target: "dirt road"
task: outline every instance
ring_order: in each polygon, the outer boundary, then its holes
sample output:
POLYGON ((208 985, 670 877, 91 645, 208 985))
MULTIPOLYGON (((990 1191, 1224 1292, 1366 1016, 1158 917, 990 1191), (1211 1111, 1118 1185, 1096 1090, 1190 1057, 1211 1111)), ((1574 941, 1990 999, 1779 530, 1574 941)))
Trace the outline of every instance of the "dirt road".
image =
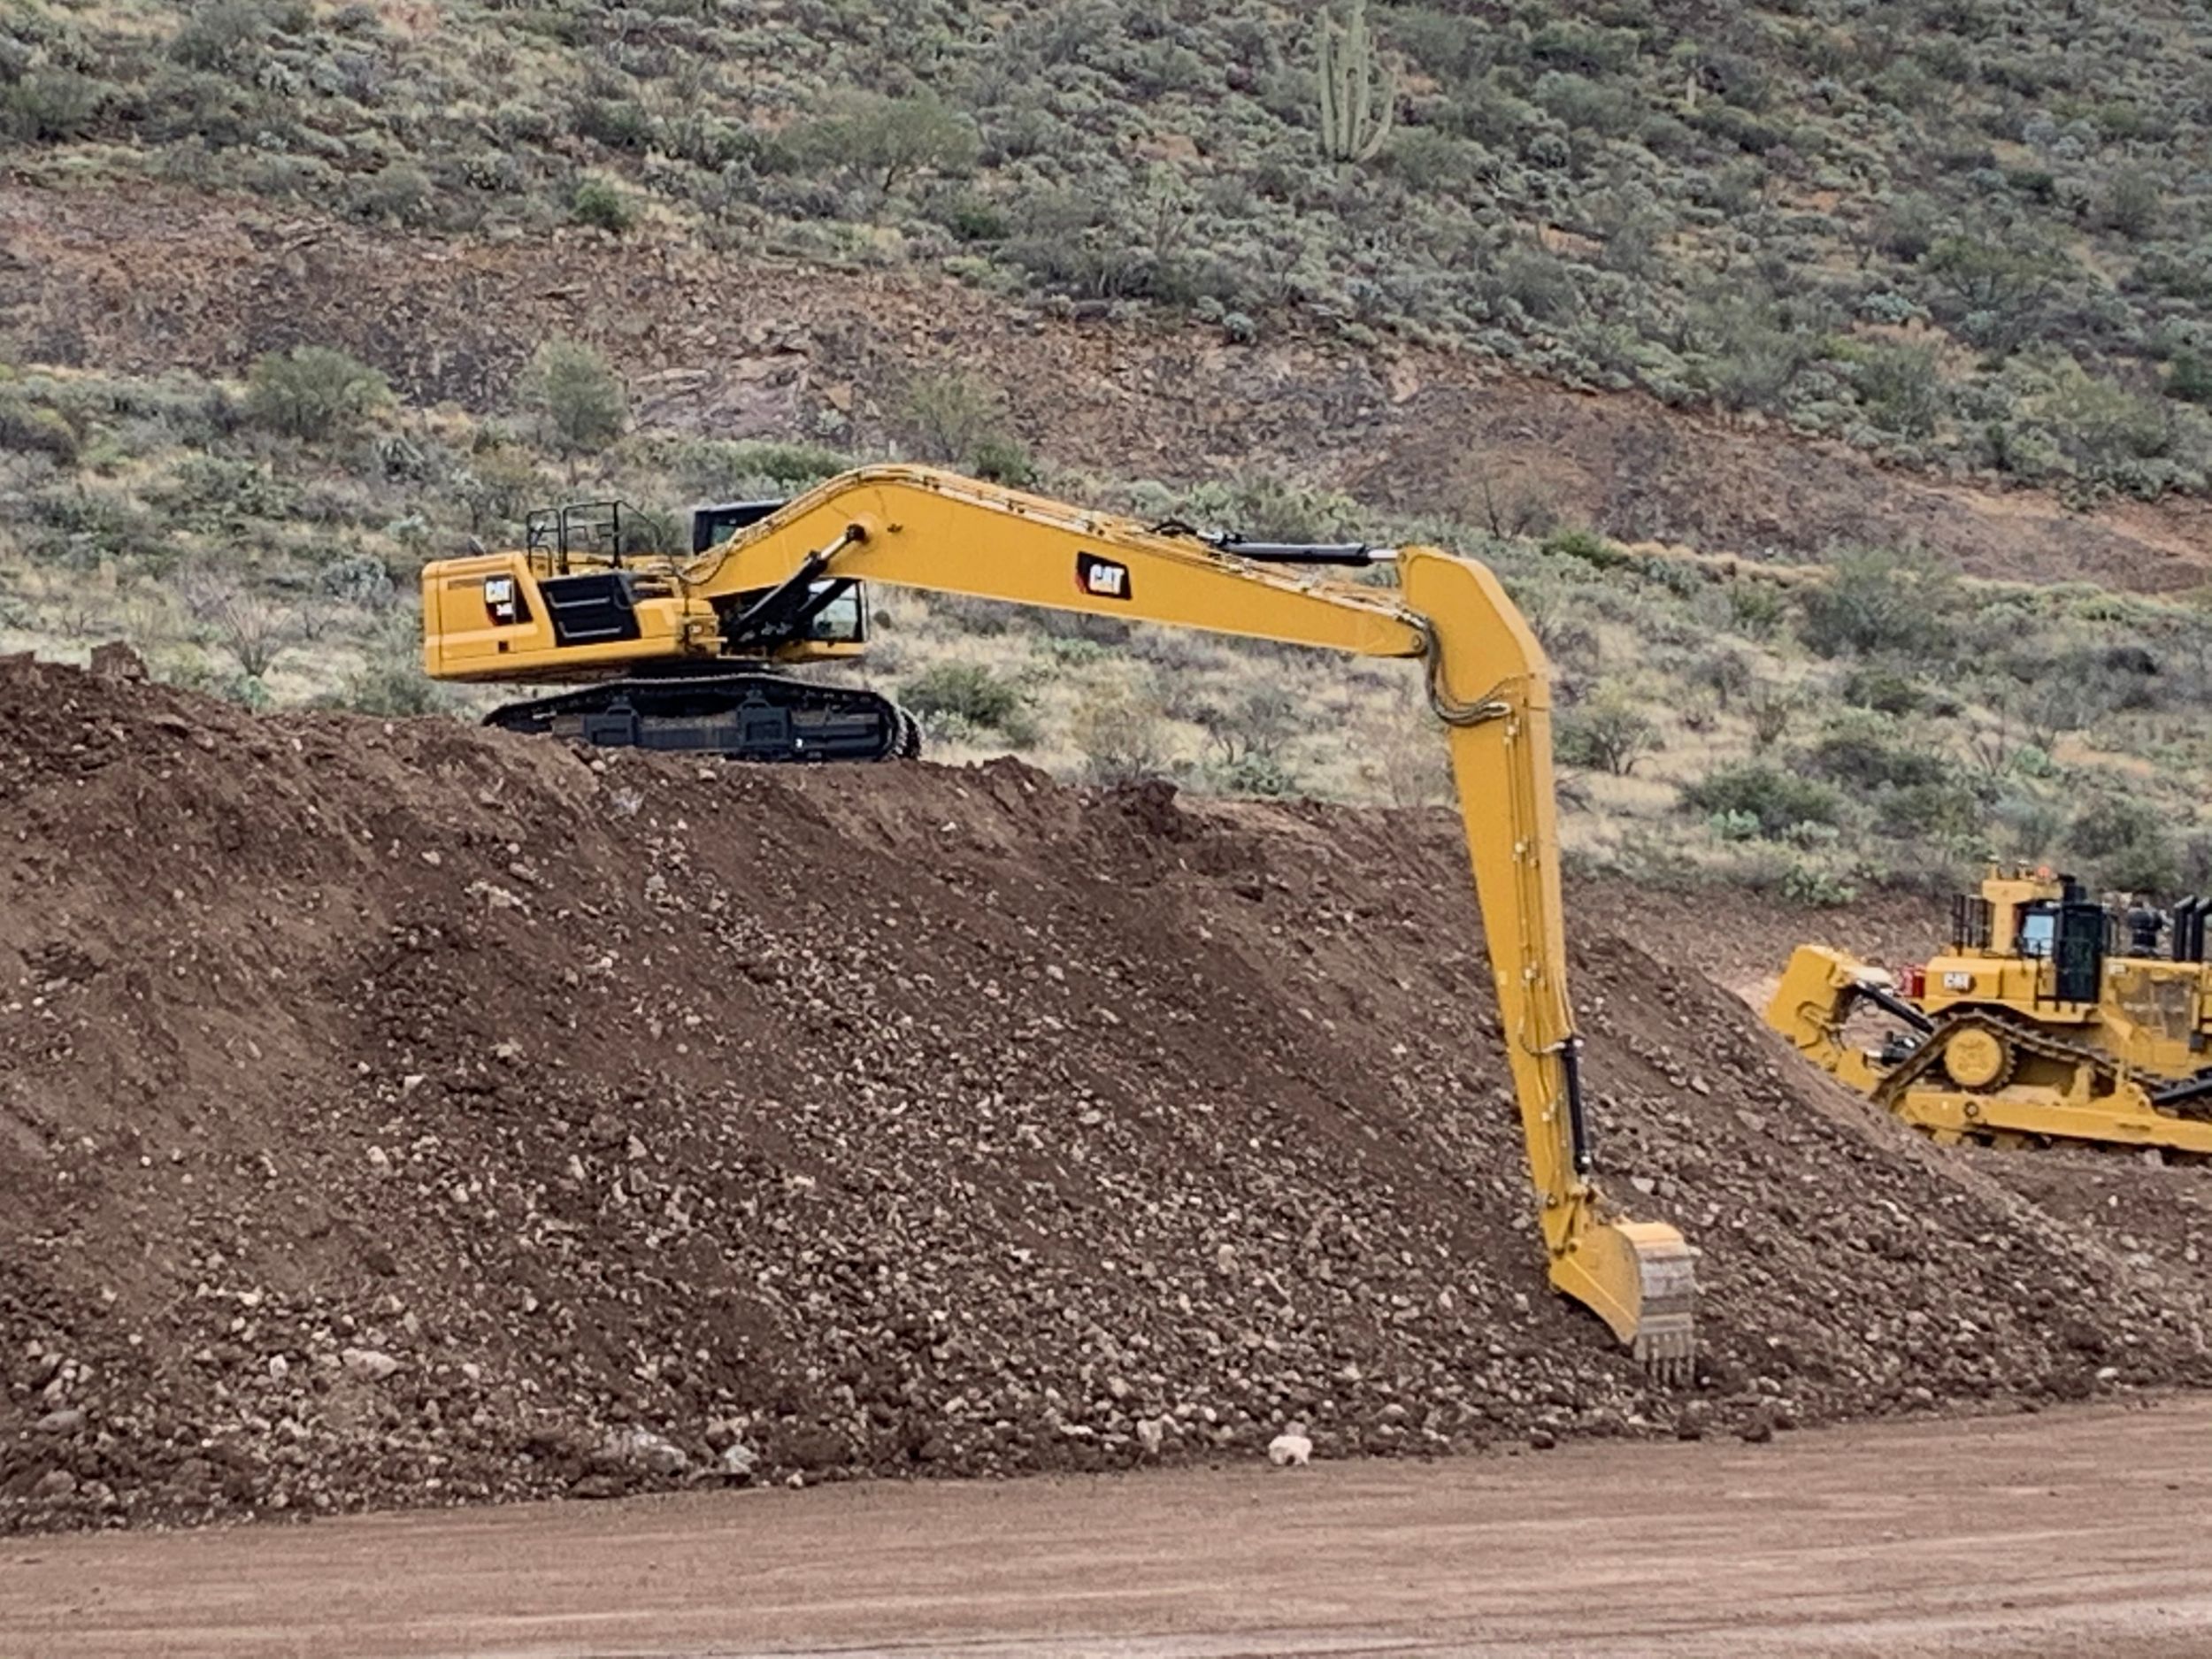
POLYGON ((2108 1659, 2212 1651, 2212 1400, 2152 1407, 1785 1434, 1775 1441, 1594 1447, 1425 1465, 1346 1463, 1280 1472, 1264 1469, 718 1494, 160 1535, 22 1539, 0 1552, 0 1649, 20 1659, 296 1655, 708 1655, 763 1651, 1136 1655, 1178 1659, 1283 1654, 2080 1654, 2108 1659))

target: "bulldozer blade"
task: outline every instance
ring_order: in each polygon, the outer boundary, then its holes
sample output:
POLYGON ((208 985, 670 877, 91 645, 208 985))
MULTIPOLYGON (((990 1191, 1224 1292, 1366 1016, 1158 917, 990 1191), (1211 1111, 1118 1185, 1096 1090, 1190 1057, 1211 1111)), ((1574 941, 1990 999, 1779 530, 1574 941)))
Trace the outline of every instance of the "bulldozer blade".
POLYGON ((1625 1221, 1598 1225, 1581 1237, 1571 1252, 1554 1260, 1549 1275, 1555 1288, 1592 1308, 1659 1382, 1673 1385, 1691 1379, 1694 1365, 1695 1260, 1700 1253, 1666 1224, 1625 1221))

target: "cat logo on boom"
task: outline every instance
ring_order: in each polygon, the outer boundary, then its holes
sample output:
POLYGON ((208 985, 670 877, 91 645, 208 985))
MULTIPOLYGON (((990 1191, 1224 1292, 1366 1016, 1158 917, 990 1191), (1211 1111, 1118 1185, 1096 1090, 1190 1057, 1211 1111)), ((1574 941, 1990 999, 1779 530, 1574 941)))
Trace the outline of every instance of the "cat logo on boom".
POLYGON ((1079 553, 1077 559, 1078 585, 1080 591, 1091 596, 1126 601, 1132 597, 1129 570, 1125 565, 1087 553, 1079 553))

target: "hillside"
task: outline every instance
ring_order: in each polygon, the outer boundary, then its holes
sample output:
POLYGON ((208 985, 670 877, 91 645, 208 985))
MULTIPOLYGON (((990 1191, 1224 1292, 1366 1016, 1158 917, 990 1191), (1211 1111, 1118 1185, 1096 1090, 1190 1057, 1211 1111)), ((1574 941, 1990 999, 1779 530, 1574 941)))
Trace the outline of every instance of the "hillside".
POLYGON ((1724 7, 1669 0, 1370 6, 1357 78, 1374 106, 1360 132, 1323 133, 1314 12, 1248 0, 1017 0, 986 10, 954 0, 856 7, 810 0, 528 4, 110 3, 18 6, 0 29, 0 111, 19 177, 83 189, 151 178, 357 222, 532 242, 575 224, 647 248, 670 241, 854 271, 945 274, 998 300, 1189 316, 1230 343, 1311 329, 1364 349, 1386 341, 1455 345, 1569 385, 1640 388, 1668 404, 1739 409, 1939 467, 2050 483, 2083 497, 2201 488, 2208 449, 2203 150, 2212 115, 2206 17, 2192 5, 1821 0, 1724 7))

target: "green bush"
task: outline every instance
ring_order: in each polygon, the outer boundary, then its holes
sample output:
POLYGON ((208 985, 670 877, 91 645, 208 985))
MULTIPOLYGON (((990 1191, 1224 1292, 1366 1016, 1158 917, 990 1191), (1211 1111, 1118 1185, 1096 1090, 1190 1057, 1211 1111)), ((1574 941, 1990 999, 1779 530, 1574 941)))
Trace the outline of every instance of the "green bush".
POLYGON ((938 663, 900 687, 899 701, 918 716, 949 715, 981 729, 995 731, 1018 742, 1033 741, 1035 733, 1026 701, 1019 689, 982 664, 953 661, 938 663))
POLYGON ((1084 760, 1084 776, 1091 783, 1112 786, 1163 777, 1170 762, 1166 734, 1156 707, 1140 695, 1124 688, 1102 693, 1079 706, 1071 723, 1071 737, 1084 760))
POLYGON ((1555 723, 1555 753, 1563 765, 1602 770, 1614 776, 1629 776, 1639 758, 1659 745, 1659 729, 1622 687, 1601 687, 1593 695, 1561 713, 1555 723))
POLYGON ((1896 342, 1881 342, 1856 348, 1855 383, 1861 402, 1878 426, 1904 436, 1923 439, 1934 434, 1942 410, 1942 385, 1934 346, 1896 342))
POLYGON ((1894 668, 1869 664, 1854 668, 1840 683, 1839 689, 1843 700, 1855 707, 1893 717, 1902 717, 1916 711, 1925 704, 1926 696, 1910 677, 1894 668))
POLYGON ((872 92, 854 91, 836 98, 829 113, 800 129, 793 142, 800 154, 864 174, 879 190, 888 195, 901 181, 924 173, 958 174, 974 167, 980 146, 972 121, 930 91, 897 98, 872 92))
POLYGON ((1955 605, 1955 581, 1925 557, 1879 550, 1846 555, 1838 560, 1829 579, 1801 592, 1801 634, 1808 647, 1823 656, 1924 653, 1940 641, 1955 605))
POLYGON ((1804 751, 1800 760, 1807 773, 1856 791, 1910 787, 1943 783, 1955 769, 1942 756, 1909 743, 1890 718, 1878 715, 1861 714, 1838 720, 1804 751))
POLYGON ((638 219, 637 208, 627 192, 613 180, 599 175, 590 175, 579 181, 571 201, 571 218, 576 222, 619 234, 633 228, 638 219))
POLYGON ((389 386, 380 373, 340 349, 303 344, 284 351, 265 353, 256 360, 250 373, 245 407, 250 418, 269 429, 304 442, 319 442, 347 434, 390 402, 389 386))
POLYGON ((1231 759, 1216 760, 1208 766, 1205 775, 1215 789, 1224 794, 1278 798, 1299 794, 1302 786, 1298 775, 1277 755, 1248 752, 1231 759))
POLYGON ((1006 396, 998 388, 973 373, 956 370, 916 373, 909 380, 896 411, 897 424, 919 459, 981 473, 987 465, 1016 474, 1003 481, 1025 483, 1033 472, 1025 450, 1010 433, 1006 396))
POLYGON ((79 451, 78 434, 57 410, 35 404, 12 388, 0 385, 0 450, 45 454, 64 466, 74 465, 79 451))
POLYGON ((565 338, 545 341, 534 353, 518 385, 521 407, 535 417, 546 435, 565 452, 573 456, 600 449, 619 438, 628 420, 628 392, 603 353, 586 343, 565 338))
POLYGON ((2182 882, 2180 853, 2168 814, 2152 803, 2124 795, 2100 793, 2093 795, 2075 814, 2065 832, 2065 845, 2073 855, 2087 863, 2096 881, 2106 887, 2127 890, 2154 900, 2172 895, 2182 882))
POLYGON ((0 131, 26 142, 61 143, 78 139, 91 130, 111 90, 104 83, 71 70, 42 68, 0 89, 0 131))
POLYGON ((1779 837, 1804 825, 1838 826, 1844 818, 1843 798, 1829 785, 1763 762, 1744 762, 1725 766, 1682 788, 1681 802, 1686 810, 1705 817, 1728 818, 1739 815, 1754 823, 1763 836, 1779 837))

